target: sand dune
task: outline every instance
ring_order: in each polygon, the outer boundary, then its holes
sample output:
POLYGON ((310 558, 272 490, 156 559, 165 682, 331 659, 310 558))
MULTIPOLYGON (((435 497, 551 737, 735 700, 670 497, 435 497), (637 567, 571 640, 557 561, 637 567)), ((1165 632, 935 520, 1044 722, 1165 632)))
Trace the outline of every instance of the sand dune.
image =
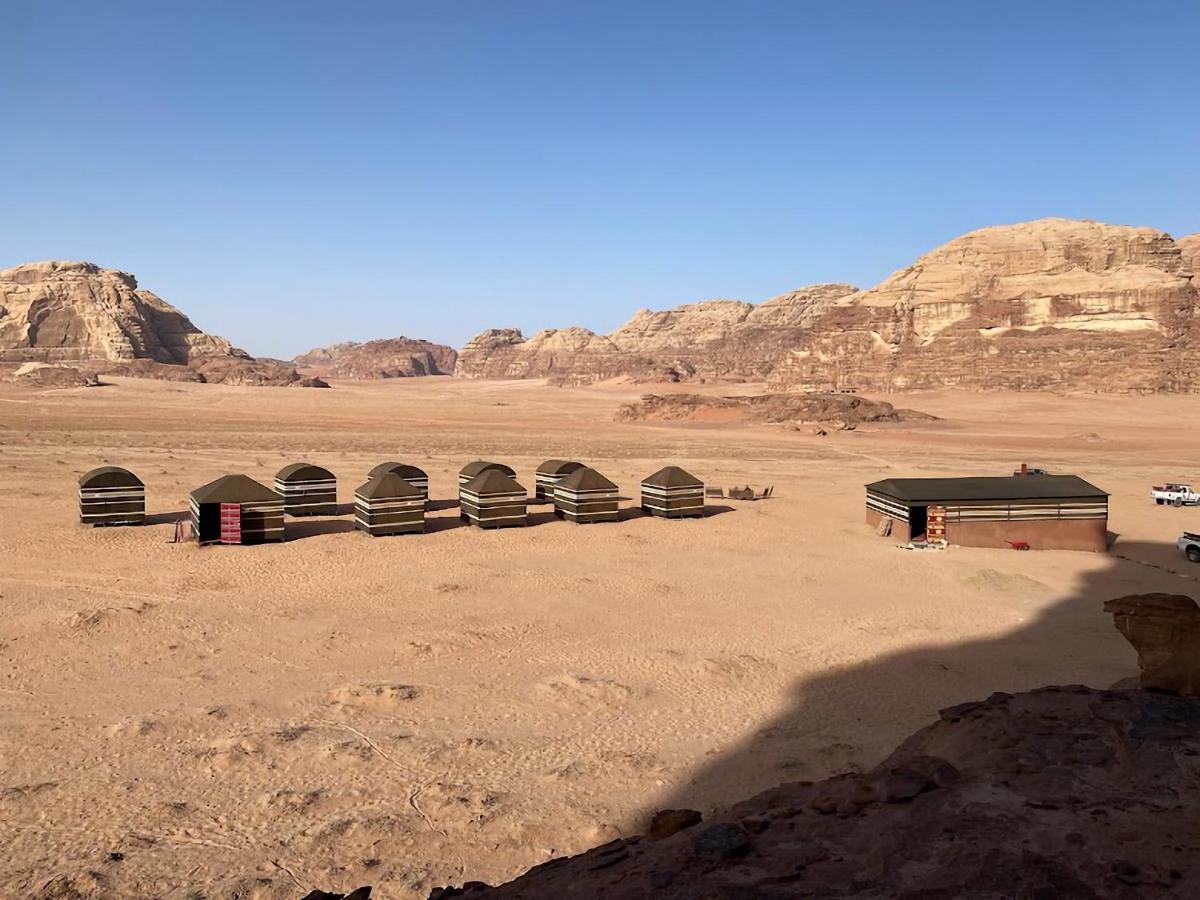
POLYGON ((937 422, 870 426, 820 437, 762 426, 613 422, 613 412, 641 391, 616 385, 560 390, 538 382, 428 380, 343 384, 318 392, 119 380, 112 388, 36 391, 0 384, 0 438, 0 717, 0 895, 76 897, 297 896, 300 887, 349 888, 370 882, 386 897, 424 897, 431 886, 475 878, 497 883, 541 861, 640 829, 649 810, 680 799, 717 806, 779 782, 870 765, 943 706, 989 693, 1069 681, 1105 686, 1134 672, 1133 654, 1100 608, 1106 596, 1145 590, 1195 591, 1196 582, 1172 546, 1180 530, 1200 526, 1200 513, 1149 505, 1151 482, 1192 476, 1199 429, 1189 398, 935 393, 904 396, 901 404, 939 416, 937 422), (275 547, 206 549, 168 543, 188 491, 230 470, 267 480, 284 464, 307 458, 336 472, 342 504, 379 460, 410 460, 429 470, 434 498, 454 497, 457 468, 477 456, 508 461, 531 491, 533 468, 545 457, 584 458, 634 496, 639 478, 672 461, 719 485, 776 485, 772 501, 718 504, 704 520, 673 522, 631 516, 615 525, 573 527, 537 508, 535 528, 486 533, 462 526, 453 506, 432 511, 428 535, 372 540, 332 520, 288 525, 296 539, 275 547), (862 484, 888 475, 1003 474, 1022 461, 1080 475, 1111 491, 1117 556, 970 550, 923 554, 901 550, 862 525, 862 484), (76 524, 75 477, 104 461, 130 466, 146 481, 153 526, 89 529, 76 524), (798 699, 821 715, 788 718, 798 699))

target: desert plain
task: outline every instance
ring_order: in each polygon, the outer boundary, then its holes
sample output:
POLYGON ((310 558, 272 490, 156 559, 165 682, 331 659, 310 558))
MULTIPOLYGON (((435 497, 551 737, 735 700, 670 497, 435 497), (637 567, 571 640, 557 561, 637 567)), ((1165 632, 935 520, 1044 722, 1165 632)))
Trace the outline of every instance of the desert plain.
MULTIPOLYGON (((424 898, 434 885, 510 879, 535 864, 641 830, 654 809, 684 806, 710 810, 782 782, 871 766, 944 707, 997 692, 1076 682, 1105 687, 1137 673, 1134 655, 1101 608, 1105 598, 1150 590, 1195 594, 1198 574, 1173 547, 1181 530, 1200 528, 1200 511, 1156 507, 1147 496, 1152 482, 1194 478, 1200 423, 1190 396, 935 391, 883 398, 940 418, 830 432, 721 422, 614 422, 614 411, 643 392, 636 384, 603 383, 584 388, 436 377, 339 384, 325 391, 113 379, 108 387, 37 390, 0 383, 0 897, 280 898, 371 883, 380 898, 424 898), (906 550, 863 525, 863 484, 883 477, 1006 474, 1022 462, 1083 477, 1111 492, 1112 553, 906 550), (203 548, 170 542, 189 491, 229 471, 269 481, 284 464, 306 459, 334 470, 344 505, 372 466, 390 458, 427 468, 434 502, 426 535, 373 539, 352 530, 352 518, 289 520, 283 545, 203 548), (453 505, 458 468, 478 457, 507 461, 532 491, 534 467, 546 457, 581 458, 620 484, 627 513, 619 524, 572 526, 533 506, 530 528, 487 532, 463 526, 453 505), (635 513, 639 479, 674 462, 714 485, 774 485, 774 497, 756 503, 712 499, 705 519, 667 522, 635 513), (151 525, 88 529, 77 522, 76 477, 103 462, 128 466, 145 480, 151 525)), ((753 385, 689 388, 689 392, 760 391, 753 385)))

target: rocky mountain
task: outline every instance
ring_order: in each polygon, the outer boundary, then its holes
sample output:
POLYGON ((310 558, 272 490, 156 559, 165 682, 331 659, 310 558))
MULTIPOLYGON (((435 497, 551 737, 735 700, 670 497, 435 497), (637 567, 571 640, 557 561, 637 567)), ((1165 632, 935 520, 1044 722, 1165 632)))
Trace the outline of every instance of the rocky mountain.
POLYGON ((606 337, 581 329, 542 332, 527 340, 513 328, 485 331, 462 350, 456 374, 467 377, 549 377, 577 383, 624 375, 640 380, 766 380, 773 389, 888 391, 952 386, 1019 389, 1062 388, 1108 391, 1196 391, 1200 385, 1200 234, 1176 240, 1156 229, 1054 218, 979 230, 950 241, 866 291, 839 284, 816 285, 757 304, 727 300, 707 301, 660 312, 642 311, 606 337))
POLYGON ((1046 219, 1019 225, 985 228, 951 241, 870 289, 840 299, 811 329, 770 377, 776 388, 892 390, 962 385, 974 388, 1076 388, 1117 391, 1193 391, 1200 388, 1200 296, 1180 245, 1158 230, 1062 219, 1046 219))
POLYGON ((1002 693, 940 711, 940 720, 914 734, 872 771, 839 775, 822 781, 788 783, 764 792, 705 822, 694 810, 662 810, 653 817, 646 836, 617 840, 573 858, 554 859, 495 889, 479 882, 434 890, 429 900, 536 900, 621 897, 690 898, 902 898, 1000 900, 1015 898, 1186 898, 1200 881, 1200 844, 1192 812, 1200 802, 1195 760, 1200 754, 1200 668, 1200 610, 1190 597, 1153 594, 1122 597, 1105 605, 1138 651, 1142 685, 1120 690, 1097 690, 1081 686, 1047 687, 1017 695, 1002 693))
POLYGON ((663 395, 645 394, 638 402, 621 405, 613 416, 618 421, 695 421, 712 423, 767 424, 796 429, 809 425, 826 426, 843 430, 852 430, 860 424, 933 421, 936 417, 915 410, 899 408, 890 403, 852 394, 830 393, 776 393, 719 397, 687 393, 663 395))
POLYGON ((491 329, 477 336, 461 351, 456 372, 460 377, 521 378, 549 377, 580 384, 624 375, 641 380, 761 379, 785 357, 792 343, 839 298, 855 290, 844 283, 815 285, 768 300, 758 306, 737 300, 712 300, 658 312, 643 309, 607 337, 582 328, 543 330, 527 340, 518 329, 491 329))
POLYGON ((1200 233, 1196 233, 1177 238, 1176 243, 1180 249, 1186 267, 1192 272, 1194 277, 1200 276, 1200 233))
POLYGON ((84 262, 53 261, 27 264, 0 271, 0 363, 68 363, 82 371, 184 380, 243 384, 319 386, 319 380, 303 378, 292 366, 271 360, 256 360, 223 339, 200 331, 183 313, 148 290, 140 289, 133 275, 84 262))
POLYGON ((311 350, 293 359, 292 363, 307 373, 324 378, 372 379, 454 374, 458 353, 452 348, 422 340, 398 337, 371 341, 363 343, 345 342, 311 350))

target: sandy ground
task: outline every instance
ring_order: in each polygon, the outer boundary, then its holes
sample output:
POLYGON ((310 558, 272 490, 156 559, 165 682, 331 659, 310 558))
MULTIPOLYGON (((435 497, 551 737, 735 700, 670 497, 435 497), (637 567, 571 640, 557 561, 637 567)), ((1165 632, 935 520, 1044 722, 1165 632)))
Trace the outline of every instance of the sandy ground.
POLYGON ((946 705, 995 692, 1077 681, 1104 687, 1135 672, 1134 657, 1100 609, 1105 597, 1145 590, 1200 591, 1172 544, 1183 527, 1200 528, 1200 511, 1155 508, 1146 495, 1152 481, 1194 477, 1200 425, 1195 398, 937 394, 905 395, 898 402, 945 418, 934 425, 874 427, 822 437, 764 426, 614 424, 611 413, 640 389, 426 379, 310 390, 237 388, 124 380, 111 387, 37 392, 0 385, 0 896, 296 897, 305 889, 376 885, 379 898, 424 897, 434 884, 510 878, 532 865, 639 829, 647 812, 666 805, 717 806, 773 784, 870 764, 946 705), (672 522, 635 517, 616 525, 576 526, 538 514, 536 527, 487 533, 461 526, 453 507, 433 512, 428 535, 373 540, 350 530, 350 520, 290 521, 287 544, 255 548, 173 546, 171 513, 184 509, 188 491, 229 470, 269 481, 283 464, 306 458, 335 470, 343 503, 373 464, 392 457, 428 468, 434 498, 454 497, 458 467, 477 456, 508 461, 531 490, 535 465, 547 456, 592 462, 634 496, 639 478, 672 461, 716 484, 776 485, 770 502, 718 504, 704 520, 672 522), (863 483, 890 475, 1005 474, 1022 461, 1087 477, 1112 492, 1116 555, 975 550, 909 552, 863 526, 863 483), (145 478, 154 526, 94 530, 77 524, 76 476, 103 461, 129 466, 145 478))

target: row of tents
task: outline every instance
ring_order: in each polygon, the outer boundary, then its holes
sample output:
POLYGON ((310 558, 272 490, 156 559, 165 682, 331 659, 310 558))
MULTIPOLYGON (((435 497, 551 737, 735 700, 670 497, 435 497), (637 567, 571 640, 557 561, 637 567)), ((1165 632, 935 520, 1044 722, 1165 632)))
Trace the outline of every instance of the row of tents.
MULTIPOLYGON (((225 475, 189 494, 192 531, 199 543, 256 543, 284 540, 284 516, 338 516, 336 476, 326 468, 308 463, 295 463, 277 472, 272 489, 244 474, 225 475)), ((398 462, 384 462, 374 467, 354 495, 355 528, 373 536, 424 532, 429 496, 429 476, 418 467, 398 462)), ((618 521, 620 496, 618 486, 595 469, 576 461, 546 460, 535 472, 535 498, 554 503, 556 515, 579 524, 618 521)), ((527 525, 527 489, 516 481, 516 471, 503 463, 480 460, 464 466, 458 476, 460 518, 481 529, 527 525)), ((143 481, 126 469, 108 465, 86 473, 79 481, 80 521, 93 525, 137 525, 145 522, 145 489, 143 481)), ((666 466, 641 482, 641 507, 647 514, 669 518, 704 516, 704 482, 677 466, 666 466)))

